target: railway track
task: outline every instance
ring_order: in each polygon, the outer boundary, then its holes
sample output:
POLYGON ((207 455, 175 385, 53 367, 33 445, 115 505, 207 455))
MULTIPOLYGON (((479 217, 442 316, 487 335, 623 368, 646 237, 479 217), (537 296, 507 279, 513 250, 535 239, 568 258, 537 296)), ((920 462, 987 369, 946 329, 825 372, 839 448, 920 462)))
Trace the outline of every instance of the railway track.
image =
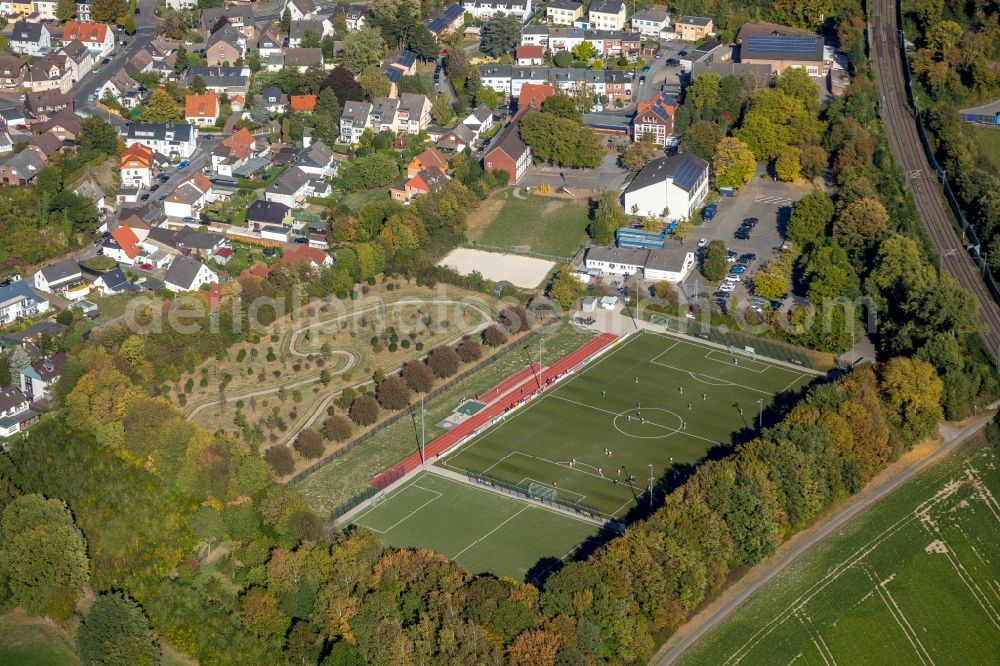
POLYGON ((944 268, 961 286, 974 295, 978 302, 982 326, 981 335, 994 360, 1000 361, 1000 310, 953 226, 943 199, 943 193, 927 160, 907 96, 899 44, 900 34, 895 0, 869 0, 869 24, 872 31, 870 49, 880 97, 881 114, 892 153, 898 165, 905 174, 923 225, 944 268))

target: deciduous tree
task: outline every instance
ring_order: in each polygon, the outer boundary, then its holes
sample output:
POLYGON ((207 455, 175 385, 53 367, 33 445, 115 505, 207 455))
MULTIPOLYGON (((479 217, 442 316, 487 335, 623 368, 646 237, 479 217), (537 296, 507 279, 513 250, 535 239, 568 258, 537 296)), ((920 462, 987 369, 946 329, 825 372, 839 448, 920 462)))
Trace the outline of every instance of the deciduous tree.
POLYGON ((443 345, 434 349, 430 354, 428 358, 428 365, 436 377, 441 378, 445 378, 455 374, 460 364, 460 360, 457 354, 453 348, 447 345, 443 345))
POLYGON ((340 415, 335 415, 325 420, 323 426, 323 434, 326 439, 337 442, 344 442, 350 438, 352 431, 352 426, 350 420, 340 415))
POLYGON ((702 265, 702 270, 708 280, 715 282, 722 280, 726 273, 728 267, 727 250, 725 243, 721 240, 716 239, 709 242, 703 256, 702 265))
POLYGON ((713 160, 713 166, 715 174, 715 182, 717 187, 728 187, 739 189, 752 178, 756 167, 756 161, 753 153, 747 144, 737 138, 728 137, 723 139, 718 143, 713 160))
POLYGON ((371 100, 377 97, 387 97, 391 90, 391 84, 388 78, 381 71, 377 66, 368 64, 357 78, 358 83, 364 92, 367 99, 371 100))
POLYGON ((506 343, 507 339, 507 336, 499 326, 493 324, 486 329, 483 334, 483 343, 491 347, 499 347, 506 343))
POLYGON ((291 473, 294 469, 294 460, 292 452, 289 447, 282 445, 278 445, 268 448, 264 455, 265 462, 269 464, 278 476, 284 476, 291 473))
POLYGON ((456 346, 456 352, 463 363, 468 363, 479 360, 482 356, 482 348, 478 338, 470 336, 465 336, 456 346))
POLYGON ((366 67, 379 64, 384 55, 384 40, 378 29, 370 26, 365 26, 360 29, 349 33, 343 41, 340 54, 342 65, 355 75, 361 73, 366 67))
POLYGON ((244 627, 253 634, 259 637, 273 637, 283 634, 289 624, 289 620, 281 610, 276 597, 265 589, 260 587, 253 587, 241 598, 241 619, 244 627))
POLYGON ((107 666, 152 666, 160 663, 161 653, 143 609, 133 600, 118 592, 111 592, 99 596, 86 612, 84 619, 77 632, 77 650, 84 665, 107 666))
POLYGON ((806 195, 794 204, 788 226, 788 236, 798 244, 804 247, 821 240, 826 237, 827 229, 833 218, 834 210, 833 203, 827 195, 820 191, 816 191, 806 195))
POLYGON ((167 91, 161 88, 157 88, 153 90, 147 103, 142 112, 142 119, 147 122, 164 123, 180 122, 183 117, 176 102, 167 91))
POLYGON ((866 197, 854 201, 849 204, 838 214, 833 227, 834 236, 838 242, 847 247, 858 249, 866 246, 874 240, 879 233, 888 225, 889 219, 888 213, 882 203, 874 198, 866 197))
POLYGON ((379 384, 377 392, 378 400, 383 408, 391 410, 400 410, 410 404, 410 388, 401 376, 396 375, 392 375, 379 384))
POLYGON ((379 406, 377 401, 369 395, 361 394, 354 398, 349 409, 349 415, 351 420, 358 425, 365 426, 373 424, 377 421, 379 413, 379 406))
POLYGON ((322 438, 319 433, 314 430, 306 428, 302 430, 295 440, 294 447, 301 457, 308 459, 314 459, 322 456, 324 449, 322 438))
POLYGON ((416 360, 407 364, 403 371, 403 375, 410 389, 422 393, 426 393, 432 388, 434 380, 433 373, 426 363, 416 360))

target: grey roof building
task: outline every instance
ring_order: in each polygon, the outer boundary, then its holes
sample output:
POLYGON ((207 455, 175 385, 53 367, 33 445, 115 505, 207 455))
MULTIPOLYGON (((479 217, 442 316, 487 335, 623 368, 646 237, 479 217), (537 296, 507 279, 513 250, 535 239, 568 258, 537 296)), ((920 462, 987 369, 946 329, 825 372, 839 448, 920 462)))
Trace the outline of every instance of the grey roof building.
POLYGON ((252 224, 273 225, 281 225, 283 221, 288 215, 291 209, 285 204, 278 202, 262 200, 259 199, 253 202, 247 211, 246 216, 247 222, 252 224))

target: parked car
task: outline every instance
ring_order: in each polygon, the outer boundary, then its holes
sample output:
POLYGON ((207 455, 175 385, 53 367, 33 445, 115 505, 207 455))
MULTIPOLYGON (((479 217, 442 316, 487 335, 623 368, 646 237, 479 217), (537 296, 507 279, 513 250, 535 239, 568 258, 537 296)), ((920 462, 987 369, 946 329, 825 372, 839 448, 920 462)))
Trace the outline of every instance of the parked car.
POLYGON ((705 221, 713 219, 716 214, 717 210, 717 204, 709 204, 704 210, 702 216, 705 221))
POLYGON ((150 198, 150 194, 148 193, 144 193, 140 198, 141 201, 146 201, 150 198))
POLYGON ((157 191, 155 190, 159 189, 160 185, 159 183, 155 183, 150 187, 149 191, 152 192, 157 191))
POLYGON ((748 266, 752 261, 756 259, 756 255, 752 253, 742 254, 737 260, 737 263, 744 266, 748 266))
POLYGON ((264 257, 268 257, 269 258, 277 256, 277 250, 273 248, 265 248, 262 253, 264 257))
POLYGON ((308 244, 309 242, 309 238, 305 237, 298 237, 294 239, 294 242, 298 244, 308 244))
POLYGON ((735 252, 731 250, 730 250, 728 251, 727 252, 727 262, 730 263, 735 263, 736 261, 737 256, 735 252))
POLYGON ((748 217, 743 220, 742 224, 750 226, 751 228, 755 226, 759 223, 759 219, 755 217, 748 217))
POLYGON ((681 57, 687 56, 688 54, 689 53, 685 50, 682 50, 678 52, 678 56, 681 57))
POLYGON ((646 65, 642 67, 641 71, 644 73, 648 73, 651 69, 649 65, 646 65))
POLYGON ((734 232, 734 239, 739 240, 747 240, 751 237, 748 231, 742 229, 734 232))
POLYGON ((190 164, 190 160, 186 159, 183 159, 178 165, 178 170, 182 170, 186 168, 190 164))
POLYGON ((658 52, 655 56, 655 60, 656 58, 657 60, 662 59, 662 55, 664 54, 658 52))
POLYGON ((167 195, 163 195, 158 198, 159 203, 160 202, 164 202, 167 197, 167 195))
POLYGON ((664 62, 668 68, 675 68, 680 67, 680 61, 675 58, 669 58, 664 62))
POLYGON ((646 77, 644 76, 640 76, 639 80, 639 84, 641 85, 645 83, 646 79, 646 77))
POLYGON ((735 266, 730 269, 730 274, 737 275, 739 275, 743 273, 747 270, 745 267, 739 266, 735 266))
POLYGON ((209 134, 204 134, 203 137, 204 141, 208 142, 213 141, 214 137, 213 135, 209 134))
POLYGON ((139 267, 143 270, 149 271, 153 269, 153 265, 149 263, 144 263, 139 267))
POLYGON ((169 175, 160 173, 157 177, 157 179, 162 183, 166 183, 169 179, 169 175))
POLYGON ((183 218, 183 221, 187 223, 193 223, 197 221, 195 217, 187 216, 183 218))
POLYGON ((707 246, 708 242, 706 238, 700 238, 697 243, 697 247, 699 248, 703 248, 707 246))

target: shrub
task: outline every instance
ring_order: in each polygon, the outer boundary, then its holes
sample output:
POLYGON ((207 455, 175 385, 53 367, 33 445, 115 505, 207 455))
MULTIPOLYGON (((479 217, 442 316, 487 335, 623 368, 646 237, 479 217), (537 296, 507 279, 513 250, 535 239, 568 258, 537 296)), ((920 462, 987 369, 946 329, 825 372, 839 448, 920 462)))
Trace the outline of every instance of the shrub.
POLYGON ((410 340, 407 339, 403 339, 400 343, 403 349, 407 349, 411 346, 410 340))
POLYGON ((410 389, 405 381, 400 377, 395 375, 387 378, 379 384, 377 394, 379 402, 384 409, 397 410, 402 409, 410 403, 410 389))
POLYGON ((325 420, 323 426, 323 434, 327 440, 338 442, 344 442, 350 438, 353 427, 350 420, 342 416, 332 416, 325 420))
POLYGON ((435 349, 430 353, 428 360, 428 364, 433 373, 436 377, 443 378, 453 375, 457 372, 460 362, 459 356, 451 346, 443 346, 435 349))
POLYGON ((421 342, 417 342, 416 341, 415 346, 416 351, 422 351, 424 348, 424 344, 421 342))
POLYGON ((295 441, 294 446, 299 455, 307 459, 313 459, 318 458, 323 454, 324 448, 321 435, 316 431, 309 429, 304 429, 298 436, 295 441))
POLYGON ((506 335, 500 327, 496 325, 492 325, 483 332, 483 342, 490 347, 499 347, 506 343, 507 339, 506 335))
POLYGON ((286 475, 292 472, 294 468, 294 460, 292 452, 290 448, 286 446, 272 446, 264 453, 264 460, 270 465, 277 475, 282 476, 286 475))
POLYGON ((350 419, 356 424, 364 426, 373 424, 377 421, 379 412, 379 406, 377 401, 369 395, 359 395, 352 401, 349 412, 350 419))
POLYGON ((479 341, 471 336, 465 336, 456 347, 456 351, 462 362, 467 363, 479 360, 482 356, 482 349, 479 341))
POLYGON ((425 393, 432 388, 434 381, 433 373, 426 363, 419 361, 415 361, 406 365, 403 371, 403 377, 410 389, 418 392, 425 393))
POLYGON ((528 331, 531 327, 527 312, 523 305, 515 305, 507 308, 501 313, 501 323, 509 333, 514 334, 528 331))

